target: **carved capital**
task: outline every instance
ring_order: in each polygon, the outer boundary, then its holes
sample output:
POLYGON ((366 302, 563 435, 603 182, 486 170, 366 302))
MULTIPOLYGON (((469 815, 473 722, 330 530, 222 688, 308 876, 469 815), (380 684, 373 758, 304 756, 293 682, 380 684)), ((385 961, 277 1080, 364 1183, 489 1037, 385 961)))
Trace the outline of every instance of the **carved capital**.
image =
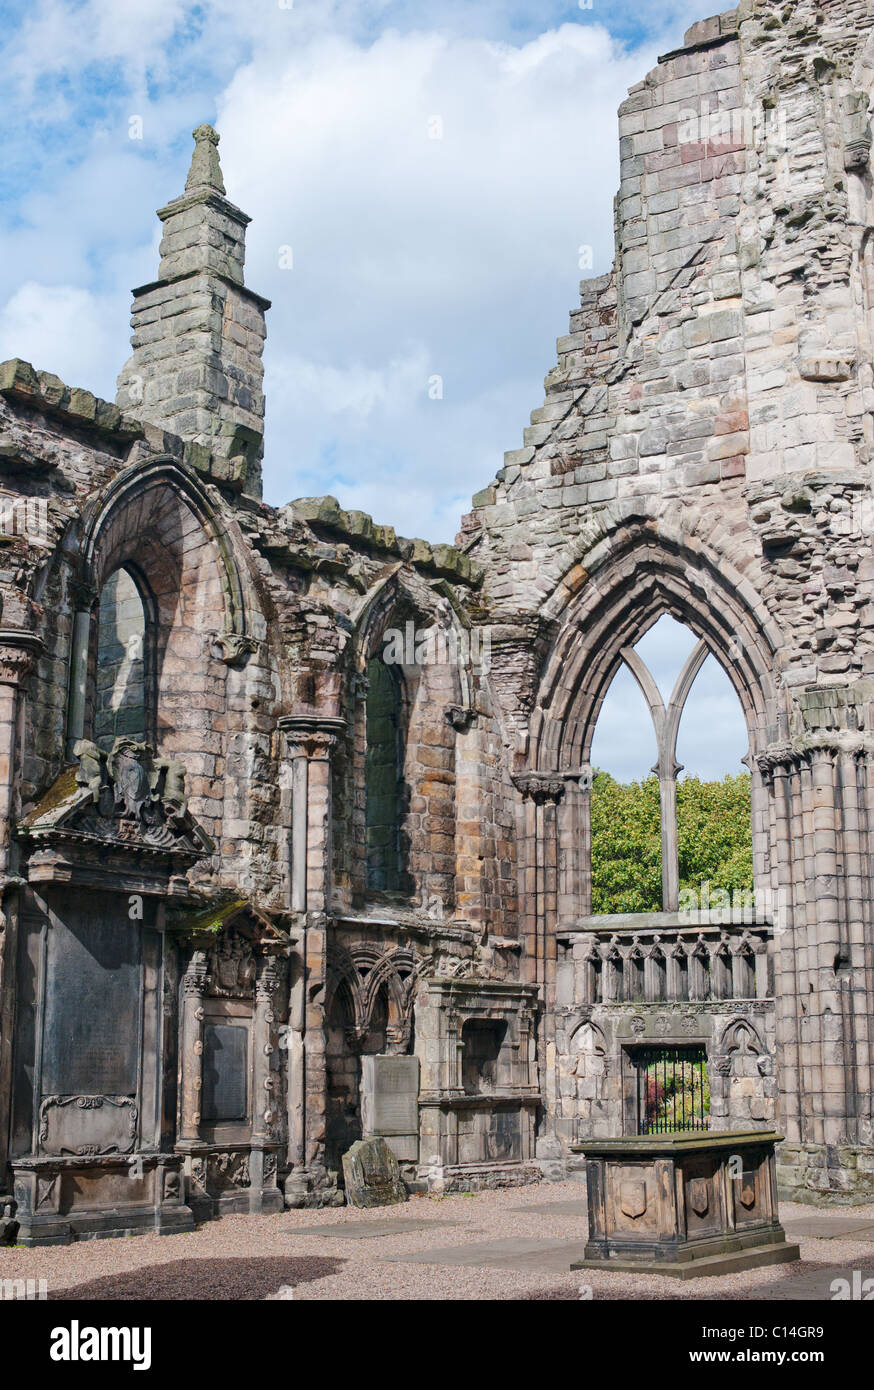
POLYGON ((43 647, 43 642, 36 634, 22 630, 0 629, 0 684, 18 686, 27 677, 43 647))
POLYGON ((90 613, 98 601, 99 595, 98 590, 89 582, 79 579, 75 579, 70 581, 69 590, 69 595, 72 606, 76 612, 90 613))
POLYGON ((540 805, 551 802, 556 805, 563 797, 566 789, 566 780, 554 774, 529 772, 512 776, 514 784, 525 800, 531 800, 540 805))
POLYGON ((209 972, 209 956, 205 950, 194 950, 185 971, 182 983, 184 996, 190 998, 200 998, 206 990, 209 972))
POLYGON ((333 716, 305 715, 281 716, 277 725, 285 738, 288 757, 328 758, 346 727, 346 720, 333 716))

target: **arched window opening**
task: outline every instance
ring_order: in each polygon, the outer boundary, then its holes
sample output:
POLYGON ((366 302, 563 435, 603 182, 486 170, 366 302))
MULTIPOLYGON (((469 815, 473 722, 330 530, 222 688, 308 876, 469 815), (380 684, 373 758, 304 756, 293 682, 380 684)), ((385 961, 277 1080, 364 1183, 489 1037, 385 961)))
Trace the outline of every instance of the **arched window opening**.
POLYGON ((404 805, 403 693, 401 673, 378 658, 374 658, 367 665, 365 788, 365 825, 366 881, 369 891, 397 893, 406 891, 402 844, 404 805))
POLYGON ((755 998, 757 993, 756 986, 756 967, 755 954, 749 945, 745 945, 733 958, 732 963, 733 973, 733 994, 735 998, 744 999, 755 998))
POLYGON ((645 969, 643 957, 639 950, 634 949, 628 956, 625 963, 623 997, 629 1002, 643 1002, 645 997, 645 969))
POLYGON ((701 941, 691 955, 690 984, 689 996, 691 1000, 706 1002, 713 998, 710 954, 705 944, 701 941))
POLYGON ((701 639, 668 615, 663 615, 634 647, 621 650, 622 661, 602 705, 592 745, 591 850, 592 913, 597 915, 724 910, 726 923, 733 909, 750 910, 753 884, 751 778, 740 762, 747 752, 748 738, 739 701, 727 675, 701 639))
POLYGON ((680 942, 670 956, 668 974, 668 985, 669 997, 678 1001, 684 1001, 689 999, 689 980, 688 955, 683 945, 680 942))
POLYGON ((613 948, 607 957, 606 966, 604 997, 606 1001, 614 1002, 622 1000, 623 966, 622 958, 618 949, 613 948))
POLYGON ((109 752, 118 737, 127 737, 139 742, 153 742, 154 706, 153 637, 150 617, 140 586, 127 568, 115 570, 103 585, 98 606, 94 717, 94 742, 109 752))
POLYGON ((363 1046, 362 1051, 367 1054, 384 1054, 387 1049, 387 1035, 389 1015, 388 1000, 386 986, 382 984, 375 997, 371 1012, 368 1033, 363 1046))
POLYGON ((604 699, 596 727, 591 759, 595 773, 591 799, 591 847, 592 913, 598 915, 647 912, 660 910, 662 875, 658 780, 650 773, 657 751, 651 722, 644 697, 627 666, 620 666, 604 699))
POLYGON ((733 916, 751 911, 753 903, 752 779, 742 760, 748 752, 748 736, 737 696, 726 673, 712 655, 704 661, 683 707, 677 743, 677 760, 683 769, 677 785, 677 844, 680 909, 717 913, 724 924, 733 916))

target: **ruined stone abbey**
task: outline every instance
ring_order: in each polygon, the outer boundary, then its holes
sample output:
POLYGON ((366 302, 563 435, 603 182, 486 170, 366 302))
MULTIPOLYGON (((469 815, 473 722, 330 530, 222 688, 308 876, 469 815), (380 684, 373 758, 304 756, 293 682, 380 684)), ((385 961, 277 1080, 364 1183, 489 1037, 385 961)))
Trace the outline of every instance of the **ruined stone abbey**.
POLYGON ((696 25, 622 103, 614 272, 586 282, 523 442, 474 501, 454 546, 408 540, 323 496, 272 508, 261 501, 265 300, 244 284, 245 215, 225 194, 214 130, 199 126, 186 190, 166 205, 157 278, 134 291, 132 349, 113 405, 19 359, 0 364, 0 1201, 27 1245, 137 1230, 182 1230, 209 1215, 338 1202, 342 1155, 361 1134, 385 1135, 412 1190, 447 1192, 575 1175, 574 1141, 636 1133, 639 1050, 657 1047, 706 1057, 712 1129, 778 1129, 780 1190, 803 1200, 849 1201, 874 1194, 874 192, 869 111, 874 93, 874 0, 747 1, 696 25), (737 691, 749 733, 756 910, 685 913, 677 897, 674 748, 661 739, 663 911, 620 917, 592 916, 589 808, 592 734, 609 685, 624 662, 658 704, 633 647, 665 612, 700 639, 661 725, 668 729, 706 655, 715 655, 737 691))

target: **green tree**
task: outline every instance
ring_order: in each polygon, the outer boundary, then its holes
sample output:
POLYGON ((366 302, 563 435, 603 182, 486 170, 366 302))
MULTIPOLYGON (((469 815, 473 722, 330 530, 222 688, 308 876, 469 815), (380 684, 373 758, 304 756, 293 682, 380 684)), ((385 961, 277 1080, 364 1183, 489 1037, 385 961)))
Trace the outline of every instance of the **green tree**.
MULTIPOLYGON (((605 772, 596 771, 592 793, 592 913, 598 914, 660 911, 662 906, 659 786, 657 777, 622 785, 605 772)), ((731 894, 753 891, 750 777, 744 773, 712 782, 689 777, 678 782, 677 799, 680 887, 700 893, 703 883, 709 883, 711 893, 723 888, 731 894)))

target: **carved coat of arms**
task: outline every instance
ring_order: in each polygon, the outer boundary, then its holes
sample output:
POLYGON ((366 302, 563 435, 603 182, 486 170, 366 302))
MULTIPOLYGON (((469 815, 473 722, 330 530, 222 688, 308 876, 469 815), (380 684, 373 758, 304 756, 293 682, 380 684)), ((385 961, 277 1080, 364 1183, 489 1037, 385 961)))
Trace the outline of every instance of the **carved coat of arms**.
POLYGON ((647 1209, 647 1201, 646 1184, 644 1178, 629 1178, 622 1181, 619 1189, 620 1207, 624 1215, 631 1219, 635 1220, 644 1215, 647 1209))

